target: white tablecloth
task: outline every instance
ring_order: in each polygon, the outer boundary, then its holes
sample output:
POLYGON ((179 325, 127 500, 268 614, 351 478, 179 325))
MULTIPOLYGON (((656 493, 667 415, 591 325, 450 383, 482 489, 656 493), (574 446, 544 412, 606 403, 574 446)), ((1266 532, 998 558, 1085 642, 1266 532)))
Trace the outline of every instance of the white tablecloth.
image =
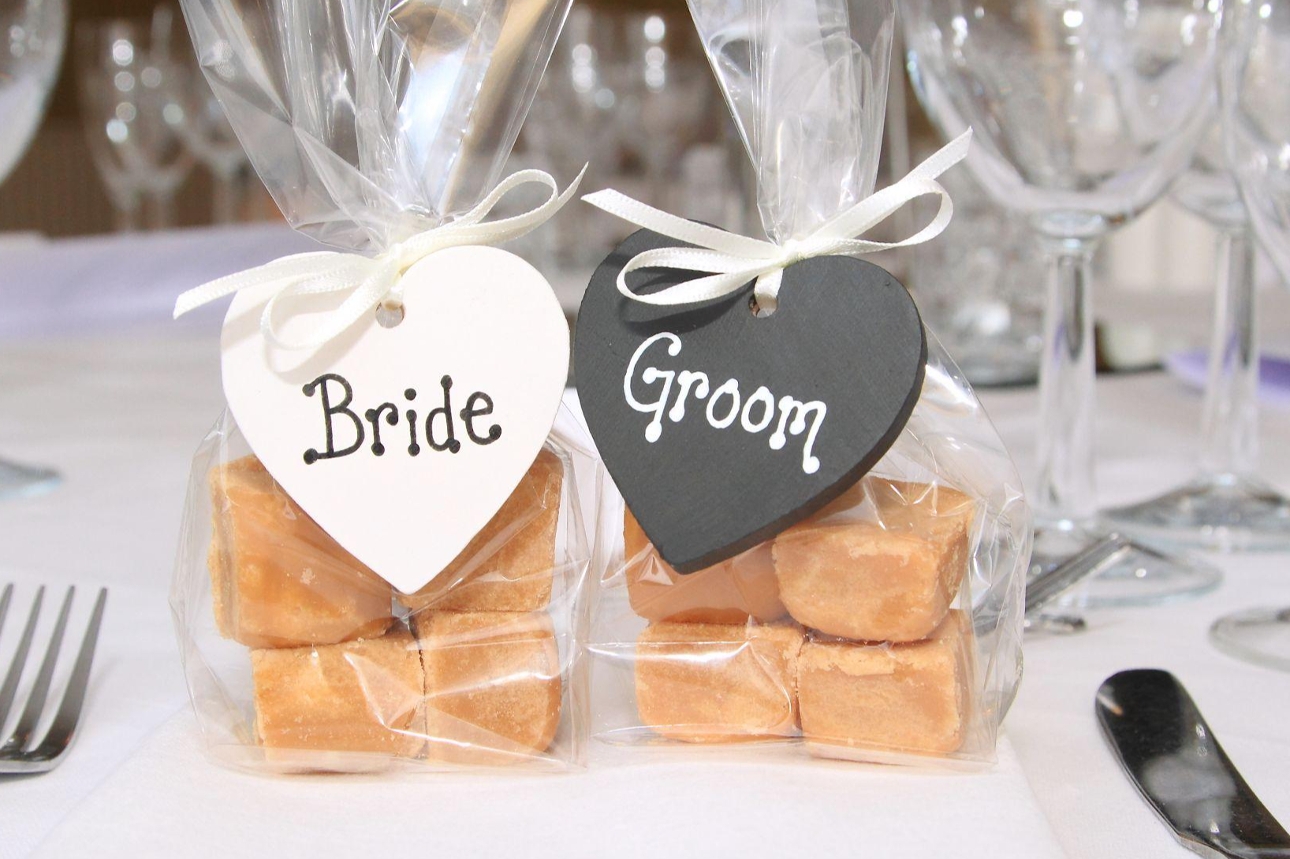
MULTIPOLYGON (((1017 857, 1185 856, 1122 777, 1094 726, 1091 699, 1102 678, 1125 667, 1158 666, 1174 670, 1190 689, 1234 760, 1274 813, 1290 821, 1290 728, 1290 677, 1231 660, 1208 645, 1206 627, 1225 611, 1274 600, 1290 604, 1290 555, 1224 556, 1225 586, 1203 600, 1162 608, 1096 614, 1086 635, 1028 639, 1026 675, 995 770, 986 774, 923 774, 883 768, 705 754, 682 758, 598 749, 590 771, 566 776, 433 776, 399 780, 252 777, 216 769, 200 756, 180 674, 166 597, 190 454, 220 409, 214 313, 178 329, 163 322, 149 277, 149 242, 96 240, 0 250, 0 307, 26 296, 23 313, 4 312, 0 350, 0 455, 56 466, 66 482, 48 496, 0 502, 0 581, 17 581, 20 610, 37 584, 108 585, 112 593, 82 734, 68 762, 48 776, 0 781, 0 859, 30 855, 338 855, 412 849, 437 855, 688 856, 806 854, 1017 857), (111 308, 99 285, 130 293, 119 277, 123 267, 138 273, 140 293, 154 295, 147 312, 104 318, 77 303, 94 299, 111 308), (27 295, 38 288, 71 302, 65 317, 27 295)), ((1186 477, 1194 459, 1199 399, 1165 376, 1156 374, 1099 381, 1098 474, 1107 504, 1136 499, 1186 477)), ((201 278, 279 253, 284 236, 233 232, 167 236, 155 241, 180 244, 201 278)), ((1025 471, 1033 461, 1034 391, 989 392, 982 397, 1025 471)), ((1265 475, 1290 487, 1290 414, 1264 415, 1265 475)), ((12 648, 13 626, 0 642, 0 666, 12 648)), ((172 292, 186 285, 176 258, 172 292)), ((82 622, 89 601, 84 593, 72 627, 82 622)))

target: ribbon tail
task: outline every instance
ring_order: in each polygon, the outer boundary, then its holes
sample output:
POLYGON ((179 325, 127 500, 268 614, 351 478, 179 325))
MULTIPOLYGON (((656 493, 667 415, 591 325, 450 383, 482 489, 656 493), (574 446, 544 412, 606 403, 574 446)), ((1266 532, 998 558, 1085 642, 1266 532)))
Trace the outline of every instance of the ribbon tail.
POLYGON ((172 318, 177 319, 181 316, 201 306, 247 288, 265 287, 277 284, 285 285, 330 271, 337 266, 337 259, 348 255, 330 251, 320 251, 287 256, 257 267, 213 280, 183 292, 177 297, 172 318))
POLYGON ((558 196, 526 214, 502 220, 494 223, 500 228, 505 228, 511 221, 516 223, 508 228, 506 240, 519 238, 533 231, 559 212, 575 195, 589 168, 589 162, 584 164, 578 174, 566 188, 558 196))
POLYGON ((921 163, 907 174, 906 178, 918 178, 935 179, 962 160, 967 156, 973 136, 973 129, 969 126, 967 129, 921 163))
POLYGON ((663 247, 642 252, 632 257, 620 271, 616 279, 617 288, 624 296, 640 302, 656 306, 668 306, 698 303, 722 298, 741 289, 754 279, 784 264, 777 258, 751 260, 707 249, 687 247, 663 247), (650 294, 633 291, 627 281, 628 275, 643 269, 668 269, 687 273, 689 278, 650 294), (707 273, 702 278, 696 272, 707 273))
POLYGON ((445 246, 444 239, 451 239, 452 244, 498 244, 522 237, 540 226, 556 214, 575 194, 590 165, 585 163, 580 172, 565 190, 560 192, 555 179, 543 171, 533 169, 520 171, 507 177, 478 205, 458 220, 444 227, 440 235, 426 234, 427 240, 445 246), (518 186, 529 183, 544 184, 551 191, 548 199, 540 205, 524 213, 493 221, 482 221, 505 195, 518 186))
POLYGON ((541 170, 520 170, 497 185, 483 201, 452 223, 432 228, 388 248, 374 259, 351 253, 321 252, 292 255, 240 273, 220 278, 184 292, 177 298, 173 313, 176 318, 204 304, 245 289, 260 288, 271 291, 260 317, 262 334, 268 342, 285 349, 305 349, 317 347, 346 331, 387 296, 400 301, 402 272, 418 261, 444 248, 467 245, 494 245, 522 236, 544 223, 574 196, 589 166, 585 164, 573 182, 561 193, 555 179, 541 170), (305 332, 308 336, 296 342, 287 342, 280 334, 276 312, 290 299, 336 292, 349 292, 336 309, 326 312, 322 321, 305 332), (496 221, 483 220, 510 190, 532 182, 548 187, 550 196, 540 205, 524 213, 496 221))
POLYGON ((673 306, 700 303, 726 296, 742 287, 765 266, 761 266, 755 271, 739 269, 686 280, 654 293, 639 293, 632 290, 627 282, 627 275, 639 268, 656 266, 633 266, 637 260, 633 259, 617 276, 616 285, 621 294, 636 301, 653 306, 673 306))
POLYGON ((632 258, 616 277, 617 288, 624 296, 650 305, 682 305, 712 300, 730 294, 756 278, 753 295, 759 312, 773 311, 777 305, 783 269, 801 259, 830 254, 855 254, 919 244, 933 238, 946 228, 954 211, 948 192, 934 179, 966 157, 973 134, 970 127, 928 158, 902 179, 862 200, 824 223, 814 233, 782 247, 688 220, 654 208, 609 188, 584 196, 583 200, 610 214, 654 232, 687 243, 691 247, 666 247, 643 252, 632 258), (940 198, 940 206, 933 220, 916 234, 898 242, 876 242, 857 238, 914 199, 934 195, 940 198), (636 270, 651 267, 710 272, 708 276, 694 277, 653 293, 637 293, 628 286, 627 275, 636 270))
POLYGON ((584 201, 614 216, 664 236, 732 256, 749 259, 764 258, 777 252, 778 248, 773 244, 732 233, 725 230, 692 221, 655 208, 615 190, 606 189, 583 196, 584 201))

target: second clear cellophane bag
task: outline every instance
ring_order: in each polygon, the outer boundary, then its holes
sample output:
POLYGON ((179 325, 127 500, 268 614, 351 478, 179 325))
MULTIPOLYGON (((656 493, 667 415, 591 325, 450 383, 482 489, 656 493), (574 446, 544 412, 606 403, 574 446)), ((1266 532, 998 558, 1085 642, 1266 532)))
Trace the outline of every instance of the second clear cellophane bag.
MULTIPOLYGON (((606 742, 634 744, 788 744, 822 757, 926 766, 980 766, 993 761, 998 733, 1021 676, 1024 582, 1030 554, 1031 516, 1015 466, 986 412, 952 359, 928 330, 925 373, 914 411, 890 448, 861 479, 821 509, 740 554, 696 572, 679 573, 662 559, 620 496, 604 515, 609 551, 589 644, 593 659, 593 734, 606 742)), ((753 165, 763 226, 776 243, 799 239, 873 192, 880 151, 895 3, 863 0, 689 0, 690 11, 753 165)), ((641 378, 674 378, 651 368, 641 378)), ((604 265, 621 270, 624 260, 610 258, 604 265)), ((786 287, 781 306, 795 300, 786 287)))

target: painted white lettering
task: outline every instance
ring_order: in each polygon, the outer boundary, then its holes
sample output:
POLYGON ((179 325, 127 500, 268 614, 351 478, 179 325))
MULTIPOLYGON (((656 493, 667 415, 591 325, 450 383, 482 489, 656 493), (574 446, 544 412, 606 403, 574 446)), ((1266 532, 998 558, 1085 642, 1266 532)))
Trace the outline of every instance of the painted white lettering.
POLYGON ((767 427, 773 418, 775 409, 775 403, 773 395, 765 386, 760 386, 745 402, 741 417, 741 424, 743 429, 751 433, 759 433, 767 427), (751 420, 752 407, 758 403, 762 403, 762 417, 756 421, 751 420))
POLYGON ((805 474, 814 474, 820 469, 820 459, 814 455, 814 446, 827 413, 826 404, 820 401, 803 402, 787 394, 777 399, 767 386, 759 386, 746 400, 742 397, 739 381, 732 377, 713 388, 708 373, 691 369, 662 369, 653 362, 638 371, 647 351, 657 343, 665 343, 667 355, 674 358, 682 352, 682 339, 672 332, 660 332, 648 338, 637 347, 628 364, 623 381, 623 391, 626 402, 631 409, 651 416, 644 430, 645 439, 652 444, 661 438, 665 414, 675 424, 687 417, 687 401, 701 405, 706 398, 706 408, 700 408, 712 428, 725 429, 735 426, 736 420, 745 432, 755 435, 767 430, 779 415, 776 427, 767 439, 770 450, 784 450, 790 436, 803 436, 802 469, 805 474), (638 398, 637 391, 651 390, 646 399, 638 398))
POLYGON ((780 415, 777 427, 770 437, 769 442, 771 448, 777 450, 783 448, 786 442, 786 429, 794 435, 799 435, 806 430, 806 412, 814 412, 815 416, 803 447, 802 469, 809 475, 819 470, 819 460, 812 455, 812 448, 826 414, 826 407, 823 402, 815 401, 804 403, 786 395, 779 400, 780 415), (793 414, 793 421, 789 423, 789 415, 793 414))
POLYGON ((708 377, 706 373, 688 370, 682 370, 677 377, 677 383, 679 388, 677 398, 668 415, 673 422, 679 422, 685 417, 685 402, 693 386, 695 399, 702 399, 708 396, 710 389, 708 377))
POLYGON ((634 410, 655 415, 645 429, 646 440, 652 443, 660 439, 662 421, 674 375, 673 371, 661 371, 652 366, 645 369, 641 375, 641 380, 647 384, 651 384, 664 378, 663 390, 656 401, 648 403, 642 402, 635 397, 632 391, 632 382, 637 364, 643 353, 657 341, 668 340, 667 354, 674 357, 680 353, 682 346, 680 338, 676 335, 668 332, 661 332, 647 339, 637 348, 630 361, 624 378, 623 389, 626 402, 634 410))
POLYGON ((730 427, 739 416, 740 406, 740 396, 738 383, 732 377, 715 390, 708 402, 706 413, 709 424, 718 429, 724 429, 730 427), (723 395, 729 395, 731 399, 731 406, 724 418, 715 417, 716 406, 723 395))

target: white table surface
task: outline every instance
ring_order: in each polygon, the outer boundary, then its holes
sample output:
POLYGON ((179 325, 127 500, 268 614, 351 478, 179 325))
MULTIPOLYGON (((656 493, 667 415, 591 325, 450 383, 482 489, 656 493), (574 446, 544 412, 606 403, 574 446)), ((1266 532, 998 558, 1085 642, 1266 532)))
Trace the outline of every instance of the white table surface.
MULTIPOLYGON (((1158 666, 1177 672, 1199 703, 1226 749, 1273 812, 1290 822, 1290 676, 1246 665, 1214 651, 1205 637, 1210 622, 1224 612, 1266 602, 1290 603, 1290 554, 1216 557, 1228 577, 1220 590, 1201 600, 1168 607, 1094 614, 1084 636, 1027 639, 1026 674, 994 772, 975 775, 923 774, 885 768, 699 755, 692 759, 597 752, 588 772, 552 777, 433 776, 395 781, 263 778, 217 770, 197 752, 166 601, 189 458, 221 407, 215 344, 216 312, 179 325, 165 323, 165 302, 187 283, 302 247, 281 230, 224 230, 151 237, 0 246, 0 455, 58 467, 66 481, 48 496, 0 502, 0 580, 19 583, 19 609, 37 584, 107 584, 111 598, 82 735, 67 763, 47 777, 0 780, 0 858, 40 855, 351 855, 419 845, 434 855, 692 856, 814 854, 831 855, 1186 856, 1138 798, 1105 748, 1092 717, 1093 695, 1102 678, 1125 667, 1158 666)), ((1200 399, 1161 374, 1099 380, 1098 475, 1105 503, 1127 502, 1186 478, 1194 462, 1200 399)), ((1036 396, 1025 388, 982 395, 1024 472, 1033 463, 1036 396)), ((1290 488, 1290 413, 1264 414, 1264 475, 1290 488)), ((0 639, 0 666, 6 663, 13 635, 0 639)), ((82 622, 89 601, 84 593, 72 627, 82 622)))

